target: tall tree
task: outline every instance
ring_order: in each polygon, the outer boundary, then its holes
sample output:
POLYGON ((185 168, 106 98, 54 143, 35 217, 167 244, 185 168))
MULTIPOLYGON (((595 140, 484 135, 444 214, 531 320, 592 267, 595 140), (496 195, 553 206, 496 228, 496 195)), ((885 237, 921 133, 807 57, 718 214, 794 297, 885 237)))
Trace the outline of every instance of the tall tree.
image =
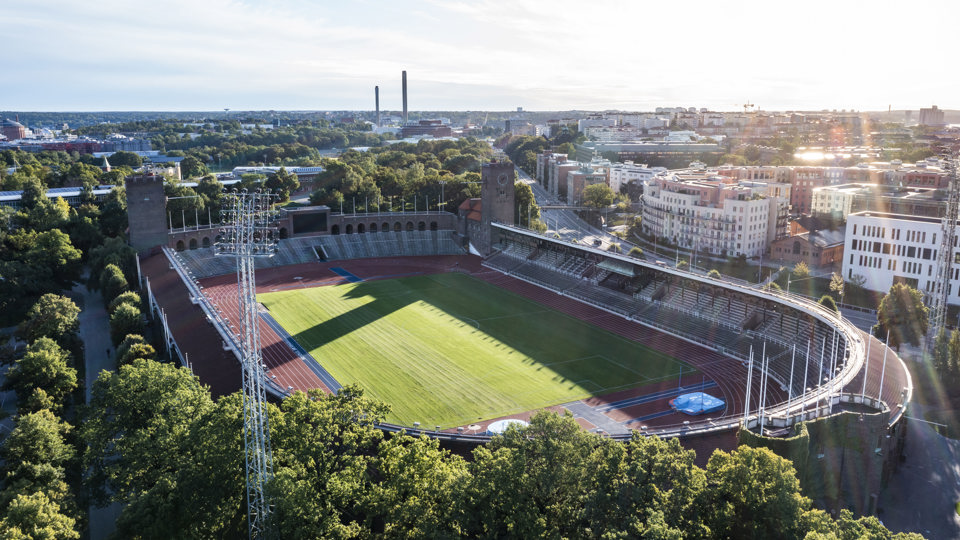
POLYGON ((531 188, 529 185, 523 182, 515 182, 515 201, 518 208, 517 217, 519 226, 528 226, 540 220, 540 208, 537 204, 531 188))
POLYGON ((341 389, 337 396, 327 396, 316 390, 309 394, 297 393, 283 400, 280 406, 281 414, 271 419, 271 443, 274 449, 274 479, 269 490, 275 505, 271 525, 280 537, 340 537, 358 535, 366 519, 363 514, 365 494, 369 488, 368 473, 383 435, 373 424, 382 420, 388 410, 386 406, 367 399, 358 387, 349 386, 341 389))
POLYGON ((613 203, 614 197, 614 192, 604 183, 599 183, 586 186, 583 190, 581 198, 584 205, 597 209, 601 209, 609 207, 613 203))
POLYGON ((65 441, 72 427, 58 418, 50 410, 39 410, 32 413, 24 414, 19 417, 14 428, 7 437, 0 452, 3 458, 4 484, 5 488, 3 496, 0 496, 0 507, 14 497, 16 493, 29 493, 40 490, 62 503, 67 492, 64 469, 71 463, 75 455, 74 448, 65 441))
POLYGON ((296 175, 288 171, 285 167, 281 167, 276 173, 269 176, 264 183, 265 187, 273 191, 278 194, 280 201, 285 201, 289 200, 290 193, 299 188, 300 184, 296 175))
POLYGON ((917 346, 926 334, 928 326, 928 315, 929 309, 923 303, 923 296, 921 292, 903 283, 895 283, 881 301, 877 313, 878 320, 877 337, 884 338, 890 332, 890 346, 899 348, 900 344, 907 343, 917 346))
POLYGON ((801 495, 799 482, 792 465, 789 461, 764 448, 741 447, 730 453, 718 450, 713 453, 707 464, 707 480, 712 486, 707 506, 709 526, 712 536, 722 538, 795 538, 804 536, 800 534, 801 516, 810 506, 810 501, 801 495))
POLYGON ((58 406, 62 404, 65 397, 78 386, 76 370, 71 366, 70 355, 50 338, 41 337, 28 346, 23 357, 17 360, 7 373, 6 387, 16 391, 19 403, 26 404, 35 388, 42 389, 58 406))
POLYGON ((42 337, 47 337, 55 341, 61 346, 69 350, 76 342, 79 323, 78 318, 80 310, 72 300, 63 296, 49 293, 42 296, 28 311, 26 319, 22 321, 17 330, 17 336, 24 341, 31 343, 42 337))
POLYGON ((76 520, 62 513, 60 505, 53 501, 43 492, 18 495, 9 505, 0 520, 0 538, 7 539, 79 539, 81 535, 76 529, 76 520))
POLYGON ((130 304, 125 303, 119 305, 110 316, 110 327, 111 335, 114 345, 119 345, 128 334, 143 334, 143 319, 141 311, 136 307, 130 304))
POLYGON ((117 372, 102 372, 94 384, 88 406, 84 411, 78 430, 87 446, 83 459, 84 468, 90 471, 87 480, 97 503, 108 500, 130 503, 159 484, 175 482, 170 473, 179 469, 188 449, 184 446, 193 424, 214 407, 208 390, 188 370, 151 361, 137 360, 131 365, 121 366, 117 372))

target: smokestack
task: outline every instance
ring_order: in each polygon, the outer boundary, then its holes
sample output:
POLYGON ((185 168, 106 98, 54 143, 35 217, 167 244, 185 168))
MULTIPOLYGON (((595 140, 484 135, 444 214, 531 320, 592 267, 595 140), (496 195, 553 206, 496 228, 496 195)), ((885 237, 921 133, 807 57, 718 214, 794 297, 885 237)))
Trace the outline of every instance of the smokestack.
POLYGON ((406 125, 408 120, 407 99, 407 74, 405 70, 402 73, 402 101, 403 109, 402 114, 403 120, 403 124, 406 125))
POLYGON ((376 119, 376 123, 377 127, 380 127, 381 120, 380 116, 379 99, 379 87, 375 85, 375 101, 376 119))

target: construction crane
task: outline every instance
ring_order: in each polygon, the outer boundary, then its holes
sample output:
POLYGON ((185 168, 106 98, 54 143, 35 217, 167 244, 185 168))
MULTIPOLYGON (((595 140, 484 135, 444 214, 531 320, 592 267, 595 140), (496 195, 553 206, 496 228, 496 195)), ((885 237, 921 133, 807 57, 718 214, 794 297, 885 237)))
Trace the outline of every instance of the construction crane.
POLYGON ((746 115, 749 111, 749 109, 754 107, 754 104, 750 103, 748 99, 747 102, 748 103, 743 104, 744 112, 746 115))
POLYGON ((953 269, 954 258, 953 253, 957 237, 956 231, 960 201, 960 182, 958 182, 957 160, 954 155, 944 161, 949 177, 949 184, 945 210, 942 219, 940 245, 937 253, 936 276, 933 282, 933 288, 928 294, 929 317, 928 322, 928 340, 932 344, 940 330, 944 328, 953 269))

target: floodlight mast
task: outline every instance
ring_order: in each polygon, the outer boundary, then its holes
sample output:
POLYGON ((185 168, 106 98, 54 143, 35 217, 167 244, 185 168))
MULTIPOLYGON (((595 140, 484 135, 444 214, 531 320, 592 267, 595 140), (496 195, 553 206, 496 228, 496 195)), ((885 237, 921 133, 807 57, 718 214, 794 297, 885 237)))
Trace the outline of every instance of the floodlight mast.
POLYGON ((255 279, 255 258, 274 256, 277 236, 275 224, 277 212, 272 208, 276 196, 265 192, 232 191, 225 196, 221 213, 223 227, 221 231, 222 239, 216 246, 217 255, 234 256, 237 260, 238 297, 240 324, 236 337, 240 347, 243 381, 244 444, 248 518, 248 536, 253 539, 266 537, 266 519, 271 509, 263 488, 273 474, 265 391, 265 375, 262 361, 255 279))
POLYGON ((948 301, 954 261, 953 252, 956 245, 956 231, 960 201, 960 184, 958 180, 957 160, 956 156, 952 156, 945 160, 945 167, 949 175, 949 183, 947 200, 941 226, 941 239, 937 256, 936 269, 937 275, 933 282, 933 289, 930 293, 929 298, 928 338, 931 345, 930 350, 936 337, 945 324, 948 301))

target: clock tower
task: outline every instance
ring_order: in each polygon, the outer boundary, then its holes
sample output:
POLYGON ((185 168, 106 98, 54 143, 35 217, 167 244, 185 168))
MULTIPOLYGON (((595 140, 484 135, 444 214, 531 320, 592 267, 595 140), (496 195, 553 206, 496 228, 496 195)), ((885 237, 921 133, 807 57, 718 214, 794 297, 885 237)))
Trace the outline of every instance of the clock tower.
POLYGON ((493 162, 482 165, 481 175, 481 221, 480 226, 481 234, 471 238, 477 248, 485 255, 490 253, 495 237, 490 224, 495 222, 510 225, 515 224, 515 176, 514 165, 510 162, 493 162))
POLYGON ((515 178, 514 165, 509 162, 494 162, 482 165, 481 177, 482 221, 485 227, 491 222, 495 222, 513 225, 515 221, 515 190, 514 186, 515 178))

